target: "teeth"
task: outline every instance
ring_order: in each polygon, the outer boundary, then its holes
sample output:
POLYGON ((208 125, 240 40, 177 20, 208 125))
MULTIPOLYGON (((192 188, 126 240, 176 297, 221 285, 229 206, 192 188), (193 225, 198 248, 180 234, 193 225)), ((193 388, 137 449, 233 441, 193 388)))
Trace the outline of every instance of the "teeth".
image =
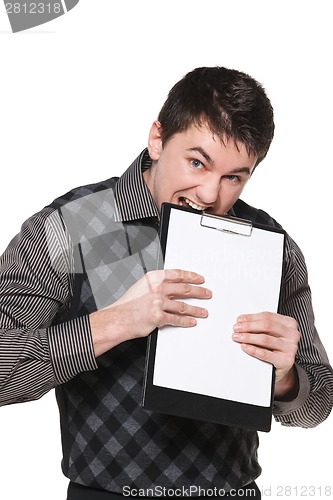
POLYGON ((201 206, 200 206, 196 204, 190 200, 186 198, 185 197, 185 202, 189 205, 196 210, 201 211, 202 211, 206 208, 201 206))

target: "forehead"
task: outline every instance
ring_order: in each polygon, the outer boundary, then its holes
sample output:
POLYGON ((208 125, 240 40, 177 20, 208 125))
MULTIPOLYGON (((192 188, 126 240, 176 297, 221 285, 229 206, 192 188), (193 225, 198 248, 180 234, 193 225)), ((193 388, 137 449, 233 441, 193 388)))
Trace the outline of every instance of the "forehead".
POLYGON ((257 159, 255 155, 248 152, 246 146, 240 142, 235 142, 232 138, 220 137, 211 130, 206 124, 202 125, 192 125, 184 131, 177 133, 169 139, 170 147, 185 153, 195 153, 200 155, 209 163, 213 166, 226 159, 230 162, 236 164, 236 166, 240 163, 253 167, 257 159))

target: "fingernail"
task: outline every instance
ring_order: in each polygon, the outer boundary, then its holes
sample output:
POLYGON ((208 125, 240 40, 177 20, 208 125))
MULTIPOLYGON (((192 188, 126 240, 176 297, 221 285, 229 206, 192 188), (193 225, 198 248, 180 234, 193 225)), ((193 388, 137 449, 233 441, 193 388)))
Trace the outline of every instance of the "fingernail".
POLYGON ((232 335, 233 339, 238 340, 242 339, 241 338, 241 334, 237 333, 233 333, 232 335))
POLYGON ((203 280, 204 278, 203 276, 198 273, 191 271, 190 272, 190 277, 194 279, 199 279, 203 280))
POLYGON ((203 317, 207 317, 208 315, 208 310, 204 308, 202 308, 201 311, 201 313, 203 317))
POLYGON ((242 327, 239 323, 236 323, 233 327, 233 329, 235 332, 240 331, 241 331, 242 327))
POLYGON ((207 290, 206 288, 205 293, 207 296, 212 296, 212 291, 208 289, 207 290))

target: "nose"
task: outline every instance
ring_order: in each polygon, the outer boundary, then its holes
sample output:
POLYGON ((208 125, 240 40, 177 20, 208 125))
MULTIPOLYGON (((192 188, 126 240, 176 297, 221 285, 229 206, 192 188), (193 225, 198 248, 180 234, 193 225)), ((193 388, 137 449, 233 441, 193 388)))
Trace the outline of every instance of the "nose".
POLYGON ((205 204, 210 205, 214 203, 217 199, 219 195, 220 189, 221 180, 219 176, 217 177, 206 178, 197 188, 197 192, 196 193, 199 200, 205 204))

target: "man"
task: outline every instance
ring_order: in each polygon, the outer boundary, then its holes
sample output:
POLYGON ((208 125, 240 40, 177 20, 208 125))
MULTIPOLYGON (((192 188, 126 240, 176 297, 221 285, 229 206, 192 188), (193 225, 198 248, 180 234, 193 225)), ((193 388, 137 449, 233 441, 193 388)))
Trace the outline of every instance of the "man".
MULTIPOLYGON (((244 204, 239 197, 256 167, 267 154, 274 132, 272 107, 262 87, 249 76, 237 71, 217 67, 195 69, 174 86, 150 131, 148 146, 121 177, 75 189, 52 203, 25 223, 20 234, 12 241, 1 260, 0 303, 2 334, 0 340, 0 402, 4 404, 34 400, 55 386, 61 417, 64 472, 70 481, 67 500, 110 499, 118 495, 160 495, 160 491, 188 494, 189 488, 200 487, 202 492, 215 488, 239 499, 250 489, 261 497, 254 482, 261 470, 257 460, 258 435, 253 431, 174 417, 147 411, 140 405, 147 336, 157 327, 168 325, 190 328, 207 315, 212 291, 205 287, 203 278, 193 269, 175 269, 157 270, 159 213, 164 201, 219 215, 227 213, 275 227, 279 226, 267 213, 244 204), (203 307, 190 305, 183 298, 198 298, 203 307)), ((297 245, 287 235, 279 314, 268 312, 243 315, 235 319, 233 339, 249 355, 272 363, 276 370, 274 416, 284 425, 311 427, 318 424, 330 414, 333 398, 333 374, 324 349, 315 330, 305 262, 297 245)))

